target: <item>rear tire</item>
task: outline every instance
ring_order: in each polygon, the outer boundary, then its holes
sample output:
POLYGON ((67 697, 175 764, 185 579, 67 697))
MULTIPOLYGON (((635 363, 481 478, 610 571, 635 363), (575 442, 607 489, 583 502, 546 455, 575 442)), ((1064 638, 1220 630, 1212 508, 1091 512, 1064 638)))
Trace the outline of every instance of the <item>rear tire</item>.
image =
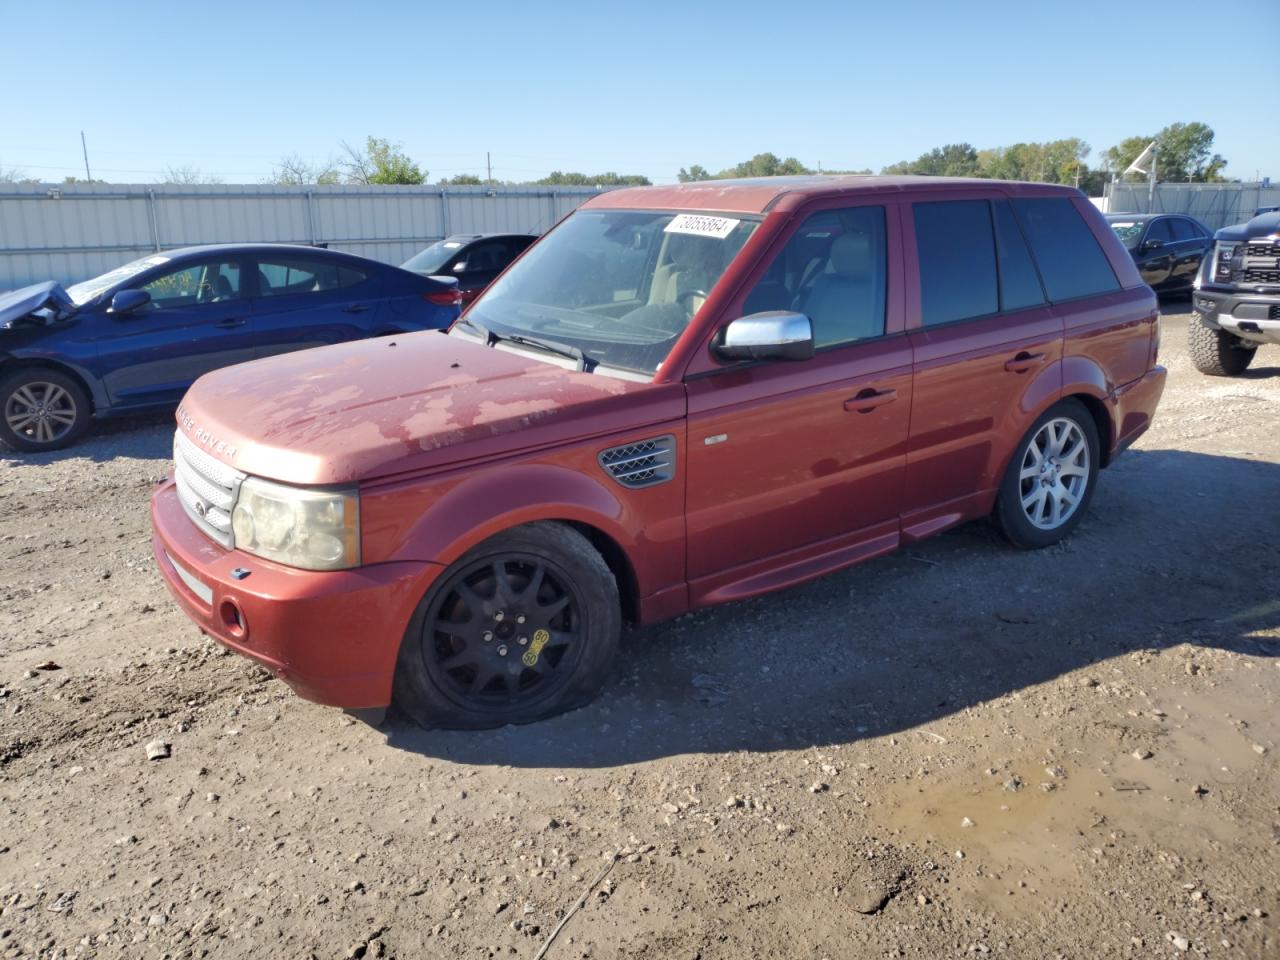
POLYGON ((91 414, 89 398, 78 382, 68 375, 53 369, 41 367, 22 367, 0 379, 0 441, 14 450, 37 452, 57 450, 75 442, 88 428, 91 414))
POLYGON ((426 592, 408 626, 399 653, 394 688, 395 705, 422 726, 452 729, 486 729, 535 721, 582 706, 594 698, 605 683, 622 632, 618 584, 602 557, 584 536, 562 523, 540 522, 508 530, 473 548, 452 564, 426 592))
POLYGON ((1084 516, 1094 491, 1100 462, 1100 446, 1097 428, 1091 414, 1077 399, 1067 399, 1054 405, 1036 420, 1019 443, 1003 478, 993 517, 997 526, 1008 541, 1021 549, 1040 549, 1061 541, 1072 532, 1084 516))
POLYGON ((1197 370, 1207 375, 1232 377, 1240 375, 1249 367, 1256 353, 1256 346, 1247 346, 1238 338, 1224 330, 1209 326, 1198 313, 1189 323, 1189 350, 1192 361, 1197 370))

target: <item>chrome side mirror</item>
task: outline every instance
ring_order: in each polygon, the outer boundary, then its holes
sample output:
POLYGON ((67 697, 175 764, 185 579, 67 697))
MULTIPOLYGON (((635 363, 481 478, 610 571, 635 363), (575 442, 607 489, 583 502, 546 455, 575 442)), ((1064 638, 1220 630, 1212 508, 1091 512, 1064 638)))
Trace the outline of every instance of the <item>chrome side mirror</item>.
POLYGON ((721 333, 714 348, 716 355, 725 360, 805 360, 814 357, 814 343, 811 322, 806 315, 789 311, 769 311, 746 316, 731 322, 721 333))

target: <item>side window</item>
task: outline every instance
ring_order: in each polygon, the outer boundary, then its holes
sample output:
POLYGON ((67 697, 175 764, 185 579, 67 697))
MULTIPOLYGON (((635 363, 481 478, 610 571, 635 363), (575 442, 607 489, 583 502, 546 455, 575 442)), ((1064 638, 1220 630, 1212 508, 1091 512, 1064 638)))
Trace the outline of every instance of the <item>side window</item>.
POLYGON ((1054 197, 1010 200, 1030 246, 1050 301, 1060 301, 1119 290, 1120 286, 1103 250, 1070 199, 1054 197))
POLYGON ((237 262, 207 262, 171 271, 153 279, 140 288, 151 295, 150 308, 155 309, 166 309, 208 303, 222 302, 237 299, 240 292, 240 268, 237 262))
POLYGON ((281 296, 327 292, 357 285, 368 279, 366 274, 356 269, 335 263, 307 258, 282 257, 260 260, 258 264, 259 297, 281 296))
POLYGON ((1144 238, 1144 242, 1152 240, 1159 240, 1165 243, 1173 242, 1174 238, 1170 225, 1172 221, 1163 218, 1151 221, 1144 238))
POLYGON ((1041 305, 1045 302, 1044 293, 1028 248, 1008 202, 1004 200, 996 200, 992 205, 996 231, 1000 289, 1000 307, 1002 311, 1013 311, 1041 305))
POLYGON ((884 335, 886 320, 886 251, 884 207, 864 206, 818 212, 807 218, 777 256, 745 300, 743 314, 790 309, 806 315, 812 323, 816 346, 820 348, 884 335))
POLYGON ((1198 239, 1199 235, 1189 220, 1181 218, 1173 218, 1170 222, 1172 231, 1175 241, 1184 241, 1198 239))
POLYGON ((495 272, 502 269, 510 260, 505 241, 492 241, 474 245, 456 262, 453 269, 455 273, 495 272))
POLYGON ((919 203, 913 204, 914 220, 919 261, 922 307, 922 323, 927 326, 993 314, 999 310, 996 255, 990 206, 986 199, 919 203))

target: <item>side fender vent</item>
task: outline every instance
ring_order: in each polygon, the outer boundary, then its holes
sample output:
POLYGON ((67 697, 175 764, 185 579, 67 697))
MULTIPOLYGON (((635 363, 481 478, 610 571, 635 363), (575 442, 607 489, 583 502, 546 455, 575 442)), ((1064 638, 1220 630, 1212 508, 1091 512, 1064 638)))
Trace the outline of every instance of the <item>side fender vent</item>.
POLYGON ((598 455, 599 462, 606 472, 622 486, 630 488, 643 488, 671 480, 675 474, 675 437, 671 434, 606 449, 598 455))

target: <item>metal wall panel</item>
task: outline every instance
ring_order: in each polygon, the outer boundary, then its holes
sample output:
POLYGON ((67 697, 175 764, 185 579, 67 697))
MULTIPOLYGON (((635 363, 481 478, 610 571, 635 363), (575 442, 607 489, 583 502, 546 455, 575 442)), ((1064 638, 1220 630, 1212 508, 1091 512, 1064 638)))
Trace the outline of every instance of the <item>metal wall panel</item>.
POLYGON ((1280 187, 1263 187, 1257 183, 1198 184, 1194 183, 1161 183, 1157 185, 1154 198, 1150 198, 1148 183, 1117 182, 1110 185, 1108 211, 1116 213, 1181 213, 1195 217, 1212 230, 1247 221, 1258 207, 1280 205, 1280 187))
POLYGON ((401 263, 430 243, 452 233, 507 232, 542 233, 599 190, 589 187, 500 186, 486 187, 208 185, 0 184, 0 292, 53 278, 66 285, 91 277, 149 252, 194 244, 252 242, 328 243, 330 247, 390 263, 401 263))

